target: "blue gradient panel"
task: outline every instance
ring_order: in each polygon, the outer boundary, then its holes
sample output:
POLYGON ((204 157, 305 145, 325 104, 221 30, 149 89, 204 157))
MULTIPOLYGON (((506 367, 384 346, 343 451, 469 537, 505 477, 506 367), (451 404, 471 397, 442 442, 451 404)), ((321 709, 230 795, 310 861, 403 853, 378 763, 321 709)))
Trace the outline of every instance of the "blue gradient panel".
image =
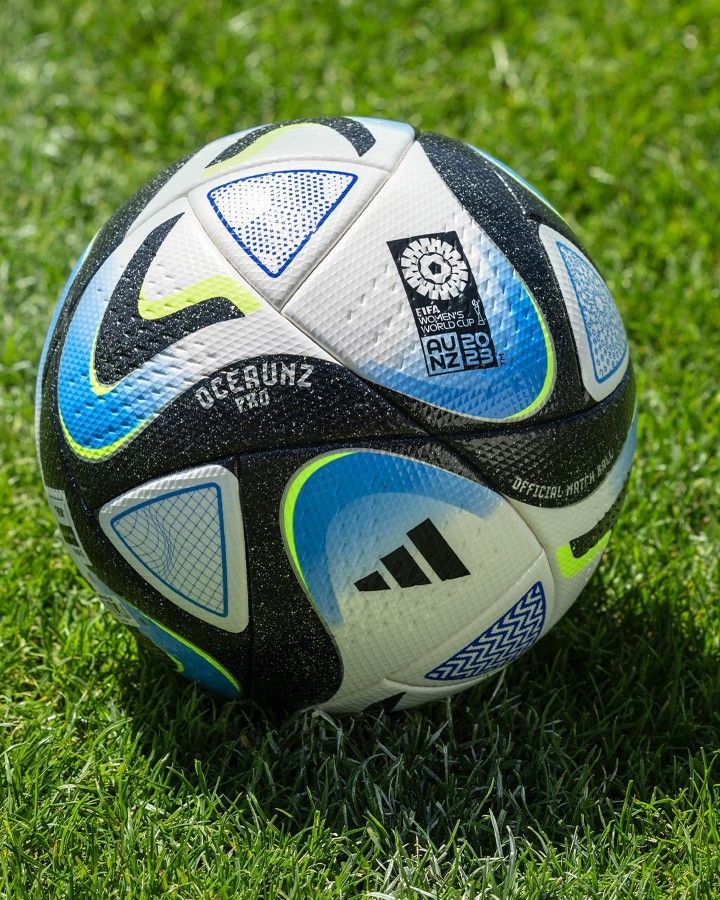
POLYGON ((153 418, 164 407, 195 382, 196 378, 186 372, 167 354, 161 353, 101 392, 95 389, 91 380, 96 337, 118 279, 124 269, 118 261, 119 252, 115 251, 103 264, 87 286, 75 310, 66 334, 58 375, 58 401, 61 418, 69 437, 82 448, 99 451, 123 441, 153 418))
POLYGON ((35 434, 38 460, 40 458, 39 447, 39 430, 40 412, 42 397, 42 388, 45 365, 50 346, 60 314, 72 285, 96 238, 93 238, 76 262, 61 292, 52 315, 42 350, 38 366, 35 390, 35 434))
POLYGON ((139 632, 170 657, 176 664, 179 671, 188 679, 200 682, 219 695, 231 698, 239 697, 241 693, 238 683, 225 668, 187 641, 149 617, 135 607, 119 598, 115 598, 115 602, 119 603, 132 619, 139 632))
POLYGON ((399 455, 366 450, 356 450, 316 468, 303 485, 295 501, 292 526, 297 561, 312 599, 328 624, 335 627, 344 621, 333 584, 348 578, 348 569, 358 578, 377 565, 381 546, 387 551, 407 540, 406 530, 431 516, 439 527, 462 510, 483 519, 489 517, 501 501, 499 496, 488 488, 448 471, 399 455))
POLYGON ((40 401, 41 382, 50 345, 60 313, 73 283, 94 242, 94 237, 76 262, 72 270, 65 283, 54 309, 48 329, 38 365, 38 373, 35 398, 36 402, 36 407, 39 407, 40 401))
POLYGON ((491 241, 483 249, 493 277, 485 287, 483 279, 478 285, 497 354, 503 363, 496 368, 480 369, 429 377, 426 373, 424 359, 420 348, 406 364, 409 370, 399 371, 372 359, 363 363, 363 373, 376 382, 437 407, 461 414, 489 420, 504 420, 523 413, 533 404, 542 405, 549 394, 554 363, 552 344, 546 338, 542 320, 528 289, 504 255, 491 241))

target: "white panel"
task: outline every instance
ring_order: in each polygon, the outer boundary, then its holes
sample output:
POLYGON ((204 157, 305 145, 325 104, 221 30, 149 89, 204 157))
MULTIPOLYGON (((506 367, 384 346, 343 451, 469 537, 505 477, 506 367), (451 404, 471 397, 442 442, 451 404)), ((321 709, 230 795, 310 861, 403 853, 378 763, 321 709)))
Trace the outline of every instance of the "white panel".
POLYGON ((559 233, 544 225, 540 225, 539 233, 559 283, 568 312, 579 357, 583 382, 589 394, 598 401, 608 396, 617 387, 626 371, 629 359, 627 338, 621 316, 611 295, 601 276, 580 250, 559 233))
POLYGON ((163 241, 151 262, 143 280, 140 293, 141 315, 161 318, 163 310, 170 311, 173 303, 178 308, 218 296, 226 297, 246 313, 244 318, 234 318, 208 326, 188 335, 162 352, 176 364, 186 364, 201 377, 235 360, 271 353, 309 355, 327 359, 332 358, 267 303, 258 294, 217 249, 197 220, 188 200, 184 197, 147 222, 122 244, 123 260, 128 261, 154 227, 182 213, 163 241))
POLYGON ((592 494, 578 503, 559 508, 545 508, 529 505, 513 499, 508 500, 530 527, 544 548, 550 563, 556 587, 555 621, 561 618, 578 597, 597 568, 607 541, 606 537, 584 561, 585 565, 575 564, 577 571, 569 577, 564 573, 558 553, 567 555, 569 542, 585 534, 595 527, 611 508, 621 493, 630 472, 635 446, 637 419, 633 424, 620 454, 606 477, 592 494))
POLYGON ((222 173, 236 172, 248 167, 278 162, 305 162, 319 159, 362 164, 392 171, 414 140, 414 131, 411 126, 401 123, 377 119, 355 118, 370 131, 376 141, 360 155, 350 140, 334 128, 311 122, 301 122, 280 126, 268 132, 260 133, 256 140, 233 156, 218 162, 208 168, 207 175, 213 178, 222 173))
POLYGON ((387 176, 384 170, 348 162, 317 159, 305 164, 297 164, 290 161, 265 165, 224 174, 192 192, 190 200, 203 227, 226 258, 259 293, 277 307, 282 305, 367 205, 387 176), (250 253, 246 238, 252 234, 253 247, 261 246, 260 255, 250 253), (282 261, 282 265, 262 265, 272 259, 282 261), (293 244, 289 249, 285 235, 291 235, 293 244), (296 224, 299 218, 303 218, 301 230, 296 224), (315 178, 316 188, 307 187, 315 178))
POLYGON ((398 169, 365 212, 353 225, 335 248, 300 287, 283 311, 285 315, 326 346, 331 347, 343 362, 356 370, 365 371, 364 362, 372 357, 391 368, 397 368, 410 358, 421 358, 416 327, 403 285, 387 245, 390 240, 455 228, 467 233, 472 221, 436 173, 419 144, 415 144, 398 169))
POLYGON ((129 228, 130 233, 175 200, 185 195, 196 186, 209 178, 206 169, 207 165, 226 148, 248 132, 244 131, 224 136, 207 144, 192 155, 187 161, 160 189, 142 210, 129 228))
MULTIPOLYGON (((85 424, 106 420, 108 432, 120 417, 132 412, 133 421, 118 433, 109 434, 109 440, 125 440, 133 427, 143 427, 185 391, 224 367, 247 358, 270 354, 289 354, 306 355, 328 359, 328 355, 254 292, 217 250, 195 220, 187 199, 181 199, 136 229, 108 258, 91 280, 74 313, 74 320, 82 330, 87 349, 86 366, 92 367, 92 343, 108 306, 118 280, 144 242, 155 228, 180 215, 163 242, 144 276, 138 298, 144 318, 158 318, 146 328, 164 330, 163 316, 173 308, 200 303, 213 297, 223 296, 238 304, 245 314, 209 325, 183 337, 166 347, 121 380, 98 391, 85 387, 68 407, 64 394, 60 391, 60 410, 66 422, 85 424)), ((73 370, 64 377, 64 355, 59 376, 82 388, 86 383, 87 371, 83 379, 74 379, 73 370)), ((82 443, 84 436, 81 428, 76 438, 82 443)))
POLYGON ((371 131, 376 138, 376 142, 362 157, 363 163, 387 169, 389 172, 396 168, 401 159, 408 151, 415 138, 414 129, 408 124, 394 121, 375 118, 359 117, 352 117, 371 131))
MULTIPOLYGON (((210 278, 222 277, 235 282, 236 290, 257 296, 214 246, 198 223, 188 201, 183 199, 173 206, 175 213, 182 211, 182 216, 173 226, 154 256, 143 280, 142 295, 149 301, 163 301, 179 292, 192 287, 210 278)), ((166 214, 163 218, 169 220, 173 216, 166 214)))
POLYGON ((263 126, 257 126, 222 137, 209 143, 194 153, 182 167, 175 173, 148 203, 132 224, 130 232, 170 203, 187 194, 200 185, 223 174, 278 161, 293 163, 319 159, 362 164, 392 171, 414 140, 414 129, 404 123, 368 118, 357 118, 374 136, 376 143, 359 158, 355 147, 338 132, 328 127, 313 123, 301 123, 280 127, 262 135, 234 157, 213 165, 213 161, 235 142, 263 126))
POLYGON ((374 597, 368 596, 368 604, 374 601, 375 610, 357 604, 345 624, 333 632, 344 663, 345 678, 339 692, 322 706, 327 709, 347 709, 358 695, 364 705, 409 689, 423 693, 422 702, 464 689, 499 671, 511 658, 476 675, 470 674, 460 680, 429 680, 427 674, 477 639, 538 583, 542 582, 546 603, 545 624, 534 633, 527 648, 549 629, 548 622, 554 620, 552 609, 554 602, 553 581, 547 559, 527 530, 513 535, 501 575, 484 582, 481 559, 496 558, 502 537, 508 538, 507 521, 494 541, 475 530, 471 535, 478 549, 477 557, 468 561, 468 566, 478 577, 468 580, 466 591, 457 584, 438 583, 414 589, 384 591, 374 597), (534 546, 538 551, 533 560, 527 563, 527 552, 534 546), (522 573, 514 584, 510 573, 522 573), (483 611, 473 617, 468 615, 474 609, 483 611), (474 603, 470 601, 467 591, 474 592, 474 603), (381 672, 387 672, 387 678, 376 679, 381 672))
POLYGON ((461 205, 429 161, 421 146, 416 142, 365 211, 283 307, 283 313, 354 372, 363 377, 433 405, 482 420, 518 419, 536 412, 549 396, 554 376, 554 353, 547 328, 529 291, 502 252, 461 205), (481 332, 490 332, 497 356, 488 364, 458 351, 464 338, 479 339, 481 332), (453 344, 445 356, 448 371, 433 369, 433 341, 453 344), (427 305, 410 300, 405 285, 426 287, 427 305), (423 252, 423 242, 429 244, 417 265, 428 272, 412 271, 410 254, 423 252), (449 280, 440 289, 432 284, 433 277, 442 278, 446 270, 449 280), (475 284, 468 284, 468 266, 475 284), (394 255, 399 256, 400 273, 394 255))
POLYGON ((333 709, 349 708, 375 694, 375 700, 387 695, 385 681, 428 688, 442 696, 457 683, 467 685, 509 663, 542 635, 554 602, 553 584, 545 553, 526 523, 501 496, 486 486, 441 467, 397 453, 360 448, 322 454, 299 468, 287 485, 280 517, 286 548, 301 585, 331 633, 343 662, 343 682, 337 694, 324 705, 333 709))
POLYGON ((166 476, 144 484, 104 505, 99 514, 100 525, 108 538, 133 569, 165 597, 190 614, 223 630, 236 633, 245 629, 249 620, 243 527, 237 480, 229 470, 220 465, 207 465, 166 476))

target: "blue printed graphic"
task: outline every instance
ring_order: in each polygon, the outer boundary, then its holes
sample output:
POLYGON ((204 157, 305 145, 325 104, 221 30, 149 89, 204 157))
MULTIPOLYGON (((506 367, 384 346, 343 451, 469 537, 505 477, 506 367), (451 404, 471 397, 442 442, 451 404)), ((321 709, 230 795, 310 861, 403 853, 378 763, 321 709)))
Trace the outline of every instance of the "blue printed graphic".
POLYGON ((221 493, 218 485, 212 482, 181 489, 147 500, 115 516, 111 521, 111 526, 129 552, 149 572, 177 596, 219 617, 227 617, 228 611, 227 565, 221 493))
POLYGON ((638 422, 637 410, 633 418, 626 440, 617 459, 612 467, 608 476, 611 486, 612 492, 617 495, 625 484, 629 475, 632 465, 634 453, 636 445, 638 422))
MULTIPOLYGON (((419 344, 415 353, 404 357, 401 371, 373 358, 363 361, 361 374, 376 382, 440 408, 486 420, 499 421, 528 416, 542 407, 549 396, 554 382, 554 352, 547 327, 527 287, 498 247, 488 238, 484 238, 480 248, 484 261, 482 274, 474 272, 499 363, 498 367, 443 374, 442 379, 427 376, 424 356, 419 344)), ((466 253, 472 254, 470 247, 465 246, 466 253)))
POLYGON ((60 314, 72 285, 94 242, 94 237, 76 262, 64 285, 53 312, 48 328, 38 365, 35 393, 35 435, 38 460, 40 458, 39 447, 39 425, 42 394, 42 386, 45 366, 49 349, 60 314))
POLYGON ((158 354, 114 384, 97 386, 94 382, 94 347, 97 333, 122 270, 121 255, 128 252, 121 244, 108 258, 89 282, 74 312, 66 333, 58 374, 58 402, 61 421, 69 442, 77 454, 92 459, 107 456, 129 439, 153 418, 169 403, 197 381, 198 376, 173 357, 171 348, 158 354))
POLYGON ((357 179, 357 175, 338 171, 305 169, 270 172, 239 178, 212 189, 208 194, 209 202, 223 225, 249 257, 271 278, 278 278, 349 192, 357 179))
MULTIPOLYGON (((300 470, 289 484, 284 501, 283 524, 287 549, 300 578, 327 624, 338 627, 343 621, 337 594, 338 587, 351 585, 353 581, 377 566, 379 557, 407 539, 407 531, 429 517, 442 532, 462 510, 486 520, 501 502, 499 496, 489 488, 448 471, 400 455, 367 450, 352 450, 317 458, 300 470)), ((360 596, 354 587, 351 594, 360 596)))
POLYGON ((595 378, 599 385, 612 376, 620 367, 625 359, 628 348, 627 339, 622 319, 610 292, 602 279, 583 255, 563 242, 556 241, 557 247, 568 273, 578 303, 588 340, 595 378))
POLYGON ((140 633, 168 655, 176 664, 178 669, 188 679, 200 682, 219 695, 231 698, 239 697, 241 693, 237 680, 218 662, 195 646, 166 627, 147 616, 135 607, 118 597, 113 597, 113 605, 118 604, 131 620, 140 633))
POLYGON ((530 648, 537 640, 542 630, 546 612, 546 604, 543 584, 539 581, 511 607, 511 608, 475 639, 458 652, 426 674, 425 678, 436 681, 450 681, 474 678, 506 666, 530 648))
POLYGON ((39 407, 41 384, 49 347, 51 342, 60 313, 63 307, 73 283, 94 242, 93 238, 76 262, 71 271, 64 285, 56 304, 49 324, 38 365, 38 373, 35 398, 36 402, 36 408, 39 407))

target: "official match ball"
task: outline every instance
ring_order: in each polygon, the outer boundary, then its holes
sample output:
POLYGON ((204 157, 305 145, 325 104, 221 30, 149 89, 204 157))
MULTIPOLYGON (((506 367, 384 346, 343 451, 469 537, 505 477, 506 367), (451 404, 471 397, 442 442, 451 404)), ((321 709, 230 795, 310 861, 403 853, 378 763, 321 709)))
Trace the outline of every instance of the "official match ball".
POLYGON ((598 565, 620 507, 635 448, 635 391, 625 330, 608 288, 576 236, 551 204, 508 166, 473 146, 401 123, 341 116, 269 124, 220 138, 162 172, 131 198, 96 235, 76 265, 60 297, 40 363, 37 403, 38 452, 47 496, 68 550, 85 578, 115 616, 170 657, 185 675, 220 694, 297 708, 357 711, 368 707, 403 708, 456 693, 493 675, 533 646, 571 606, 598 565))

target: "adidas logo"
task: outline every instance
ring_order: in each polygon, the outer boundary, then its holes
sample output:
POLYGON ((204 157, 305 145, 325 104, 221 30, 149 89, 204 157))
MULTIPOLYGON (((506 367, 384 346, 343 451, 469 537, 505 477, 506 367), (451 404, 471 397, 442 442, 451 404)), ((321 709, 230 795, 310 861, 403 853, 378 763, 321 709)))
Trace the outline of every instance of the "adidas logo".
MULTIPOLYGON (((407 533, 409 539, 428 565, 442 582, 466 576, 470 574, 466 567, 430 519, 426 519, 407 533)), ((420 567, 405 545, 401 546, 382 557, 380 561, 388 572, 401 588, 430 584, 431 580, 420 567)), ((389 590, 390 586, 381 572, 376 570, 354 582, 357 589, 364 592, 389 590)))

